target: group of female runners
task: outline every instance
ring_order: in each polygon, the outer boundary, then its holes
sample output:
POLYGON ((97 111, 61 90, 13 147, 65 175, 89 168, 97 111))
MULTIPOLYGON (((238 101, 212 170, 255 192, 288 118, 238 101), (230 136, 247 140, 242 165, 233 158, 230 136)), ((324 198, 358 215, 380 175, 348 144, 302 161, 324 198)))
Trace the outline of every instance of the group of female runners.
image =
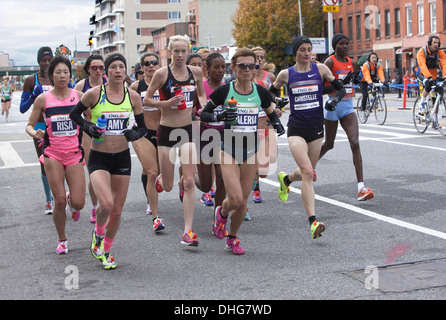
POLYGON ((229 83, 222 82, 226 67, 224 57, 217 53, 208 53, 201 66, 189 63, 189 37, 177 35, 170 38, 168 46, 172 60, 170 65, 161 67, 159 57, 154 53, 143 54, 140 61, 145 76, 127 88, 124 84, 127 74, 127 63, 123 55, 115 52, 104 57, 91 55, 85 66, 89 77, 70 89, 71 65, 66 58, 39 53, 38 60, 45 56, 51 57, 47 71, 28 84, 28 92, 21 97, 24 107, 34 104, 26 130, 36 141, 43 141, 42 172, 45 172, 54 198, 53 218, 59 238, 57 253, 68 253, 68 246, 65 231, 66 207, 76 222, 85 203, 85 181, 83 171, 83 159, 88 166, 90 194, 93 206, 90 220, 95 223, 90 250, 93 256, 101 261, 105 269, 114 269, 116 264, 110 250, 119 227, 130 181, 131 163, 128 142, 131 142, 142 165, 142 180, 148 203, 147 212, 152 214, 154 231, 158 232, 166 227, 159 216, 158 193, 173 190, 177 149, 180 163, 180 178, 178 183, 184 214, 184 230, 180 243, 190 246, 199 246, 198 236, 193 229, 195 205, 195 186, 205 193, 210 191, 215 180, 215 206, 212 232, 219 239, 226 239, 226 247, 237 255, 244 254, 238 235, 247 211, 247 203, 256 175, 266 175, 258 167, 265 153, 275 161, 277 157, 277 146, 273 138, 266 147, 265 137, 285 134, 285 130, 280 120, 279 87, 287 84, 290 101, 290 116, 288 124, 288 139, 290 148, 298 168, 289 174, 279 173, 279 199, 287 201, 290 182, 302 180, 302 198, 310 223, 310 228, 313 238, 321 236, 326 226, 316 220, 313 188, 314 170, 320 153, 324 131, 323 100, 323 81, 328 81, 336 91, 325 105, 325 109, 332 112, 345 94, 345 89, 326 65, 311 63, 312 44, 309 38, 301 36, 294 39, 293 48, 296 64, 278 74, 276 79, 266 73, 258 73, 264 51, 245 48, 238 49, 231 59, 231 68, 236 77, 229 83), (52 88, 44 93, 39 83, 49 82, 52 88), (133 127, 129 126, 132 112, 135 118, 133 127), (99 125, 104 118, 106 123, 105 129, 99 125), (43 120, 43 126, 37 126, 39 120, 43 120), (65 190, 64 178, 70 191, 65 190), (226 224, 230 217, 228 231, 226 224))

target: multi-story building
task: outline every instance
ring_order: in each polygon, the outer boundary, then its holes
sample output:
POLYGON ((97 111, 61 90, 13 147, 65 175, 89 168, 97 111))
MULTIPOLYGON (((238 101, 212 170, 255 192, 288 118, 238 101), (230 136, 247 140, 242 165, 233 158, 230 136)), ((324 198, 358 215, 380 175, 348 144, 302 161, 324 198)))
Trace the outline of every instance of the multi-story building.
POLYGON ((187 17, 189 0, 95 0, 95 14, 91 19, 91 24, 95 25, 93 46, 92 50, 103 55, 115 51, 119 51, 125 55, 129 65, 129 67, 137 62, 142 52, 146 51, 146 45, 152 42, 152 36, 151 31, 176 21, 181 21, 185 22, 187 17))
POLYGON ((189 35, 196 40, 195 46, 200 47, 214 47, 229 46, 233 45, 235 41, 232 36, 232 26, 233 28, 232 18, 237 8, 238 0, 192 0, 189 4, 189 9, 187 15, 187 21, 189 24, 189 35))
POLYGON ((340 32, 345 34, 351 39, 350 52, 352 57, 357 60, 373 51, 377 53, 386 71, 386 76, 391 79, 395 78, 398 73, 401 77, 406 70, 412 70, 416 63, 416 53, 421 47, 426 45, 428 37, 434 33, 441 38, 442 48, 446 48, 446 0, 339 0, 340 12, 333 14, 334 33, 340 32))

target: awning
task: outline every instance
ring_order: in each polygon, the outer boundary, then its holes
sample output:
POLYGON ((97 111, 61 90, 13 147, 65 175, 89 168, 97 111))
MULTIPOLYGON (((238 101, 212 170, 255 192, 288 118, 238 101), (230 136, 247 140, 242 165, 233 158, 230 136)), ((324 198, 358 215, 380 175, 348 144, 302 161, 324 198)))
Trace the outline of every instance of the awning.
POLYGON ((396 50, 395 54, 408 54, 413 52, 413 48, 411 47, 409 48, 400 48, 396 50))

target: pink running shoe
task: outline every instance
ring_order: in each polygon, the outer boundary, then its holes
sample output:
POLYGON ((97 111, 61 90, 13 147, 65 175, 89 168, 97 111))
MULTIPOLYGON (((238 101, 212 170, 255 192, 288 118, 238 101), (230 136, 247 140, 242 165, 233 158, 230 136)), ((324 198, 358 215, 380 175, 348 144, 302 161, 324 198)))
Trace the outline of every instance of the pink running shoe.
POLYGON ((71 215, 71 216, 74 221, 78 221, 79 220, 81 211, 79 210, 75 210, 74 207, 73 209, 69 203, 69 192, 67 192, 66 195, 66 211, 68 211, 71 215))
POLYGON ((179 198, 181 202, 183 202, 184 192, 183 180, 183 176, 182 175, 179 181, 178 180, 179 192, 179 198))
POLYGON ((226 248, 232 251, 232 253, 236 254, 237 255, 241 255, 245 253, 244 249, 240 246, 240 241, 237 237, 233 238, 229 238, 229 236, 226 241, 226 248))
POLYGON ((96 210, 97 209, 93 208, 91 210, 90 222, 92 223, 96 223, 96 210))
POLYGON ((181 244, 184 244, 188 246, 198 246, 197 234, 194 232, 195 231, 191 229, 187 231, 189 232, 185 232, 183 235, 182 239, 181 244))
POLYGON ((223 239, 225 237, 226 229, 227 217, 225 218, 224 219, 221 215, 221 211, 222 207, 218 206, 216 210, 215 219, 212 226, 212 231, 215 236, 219 239, 223 239))
POLYGON ((162 191, 164 190, 160 182, 161 174, 156 178, 155 184, 155 188, 158 193, 164 192, 162 191))
POLYGON ((58 244, 56 251, 57 254, 66 254, 68 253, 67 240, 61 241, 59 239, 58 244))

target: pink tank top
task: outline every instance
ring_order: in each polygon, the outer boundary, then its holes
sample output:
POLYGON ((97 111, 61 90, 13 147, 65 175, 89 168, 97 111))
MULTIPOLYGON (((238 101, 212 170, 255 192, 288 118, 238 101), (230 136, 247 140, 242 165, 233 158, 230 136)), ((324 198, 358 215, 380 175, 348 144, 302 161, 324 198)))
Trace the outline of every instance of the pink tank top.
MULTIPOLYGON (((213 122, 207 123, 201 128, 206 129, 210 128, 215 129, 221 131, 224 129, 224 121, 220 122, 213 122)), ((207 80, 204 80, 203 83, 206 95, 207 102, 208 101, 210 100, 210 95, 214 90, 210 88, 209 84, 208 84, 207 80)), ((214 109, 215 110, 213 111, 218 113, 222 111, 222 106, 216 106, 218 107, 214 109)))
POLYGON ((60 149, 69 150, 80 148, 82 136, 79 132, 78 126, 69 118, 69 114, 79 101, 78 92, 72 88, 69 97, 65 99, 61 100, 57 98, 49 91, 45 93, 46 103, 44 113, 44 117, 46 126, 45 145, 60 149))

